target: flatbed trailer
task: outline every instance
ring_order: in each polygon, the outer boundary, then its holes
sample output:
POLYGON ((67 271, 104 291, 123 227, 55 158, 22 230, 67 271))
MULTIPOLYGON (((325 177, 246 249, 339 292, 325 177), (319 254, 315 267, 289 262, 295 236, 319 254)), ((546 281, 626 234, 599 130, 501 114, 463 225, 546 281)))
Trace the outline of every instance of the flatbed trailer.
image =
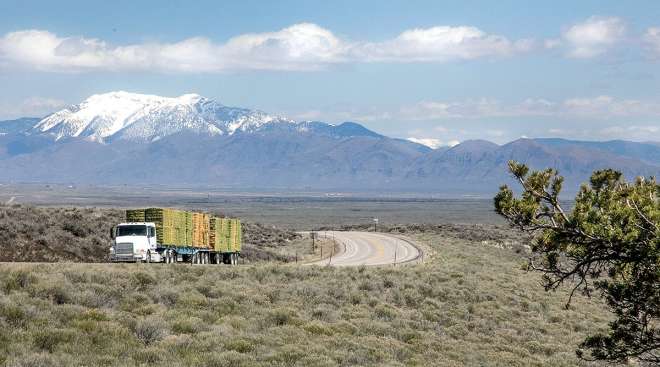
POLYGON ((234 252, 230 253, 224 252, 217 252, 213 250, 188 246, 166 245, 157 245, 156 250, 165 263, 188 262, 192 264, 222 264, 237 265, 240 256, 240 252, 234 252))

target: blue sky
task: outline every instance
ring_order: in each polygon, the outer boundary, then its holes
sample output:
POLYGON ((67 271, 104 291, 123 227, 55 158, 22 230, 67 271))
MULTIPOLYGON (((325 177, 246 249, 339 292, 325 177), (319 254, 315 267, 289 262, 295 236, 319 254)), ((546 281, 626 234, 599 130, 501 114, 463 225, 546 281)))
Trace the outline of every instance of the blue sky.
POLYGON ((0 10, 0 119, 43 115, 94 94, 117 90, 172 96, 195 92, 231 105, 255 108, 295 118, 339 122, 352 119, 386 135, 417 139, 433 146, 471 139, 486 139, 501 143, 524 136, 537 137, 551 136, 592 140, 619 139, 660 141, 660 4, 656 1, 623 2, 619 1, 542 2, 532 6, 526 1, 358 1, 242 1, 238 2, 128 1, 1 1, 0 10))

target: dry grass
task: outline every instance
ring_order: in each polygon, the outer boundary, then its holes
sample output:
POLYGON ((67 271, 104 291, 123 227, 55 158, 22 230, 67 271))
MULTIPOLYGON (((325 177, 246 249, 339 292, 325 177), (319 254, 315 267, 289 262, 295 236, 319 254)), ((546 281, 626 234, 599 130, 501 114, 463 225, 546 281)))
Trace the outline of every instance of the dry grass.
MULTIPOLYGON (((557 366, 588 365, 575 357, 574 348, 585 334, 606 326, 607 316, 601 304, 578 297, 569 311, 563 309, 566 293, 546 293, 541 289, 539 276, 520 270, 524 255, 465 236, 431 231, 412 235, 438 254, 423 264, 403 267, 360 268, 335 268, 264 264, 235 267, 141 264, 5 264, 0 267, 0 357, 7 366, 145 365, 188 366, 557 366)), ((501 235, 493 235, 492 242, 503 241, 501 235)))

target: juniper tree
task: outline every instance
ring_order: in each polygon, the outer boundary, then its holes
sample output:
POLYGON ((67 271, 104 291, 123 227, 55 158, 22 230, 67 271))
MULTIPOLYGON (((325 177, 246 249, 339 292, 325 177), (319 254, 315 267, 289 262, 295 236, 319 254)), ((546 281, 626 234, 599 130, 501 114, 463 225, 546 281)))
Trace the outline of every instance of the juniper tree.
POLYGON ((568 308, 575 293, 580 292, 588 296, 594 294, 602 297, 614 316, 606 332, 588 336, 580 345, 576 352, 581 358, 622 362, 632 358, 651 364, 660 363, 660 187, 654 179, 638 178, 632 182, 626 182, 620 172, 608 169, 594 172, 588 184, 582 184, 570 211, 560 203, 559 197, 564 179, 553 169, 531 172, 527 166, 511 160, 508 168, 523 189, 518 198, 508 186, 502 186, 494 199, 495 211, 507 219, 510 224, 533 234, 532 251, 528 268, 542 273, 545 290, 553 290, 564 284, 570 284, 572 288, 566 304, 568 308))

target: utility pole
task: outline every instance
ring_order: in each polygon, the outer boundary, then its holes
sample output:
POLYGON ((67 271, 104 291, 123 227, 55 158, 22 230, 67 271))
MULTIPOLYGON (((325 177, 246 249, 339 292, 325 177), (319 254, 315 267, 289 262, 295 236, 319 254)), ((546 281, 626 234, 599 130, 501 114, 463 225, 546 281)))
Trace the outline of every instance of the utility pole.
POLYGON ((398 240, 395 239, 395 244, 394 261, 393 266, 396 266, 397 255, 398 245, 398 240))
POLYGON ((332 248, 331 253, 329 259, 328 266, 331 265, 332 258, 334 254, 335 246, 336 245, 334 239, 334 232, 332 232, 332 248))

